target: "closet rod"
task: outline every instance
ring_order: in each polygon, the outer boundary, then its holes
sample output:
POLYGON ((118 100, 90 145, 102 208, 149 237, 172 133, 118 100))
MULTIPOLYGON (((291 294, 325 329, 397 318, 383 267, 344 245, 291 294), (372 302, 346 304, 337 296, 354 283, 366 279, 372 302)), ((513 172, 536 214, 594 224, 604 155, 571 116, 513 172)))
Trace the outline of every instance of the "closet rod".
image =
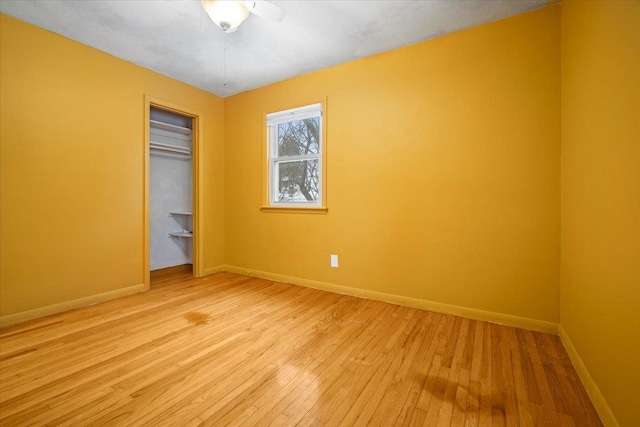
POLYGON ((169 151, 184 154, 191 154, 191 149, 187 147, 184 147, 167 144, 152 142, 154 141, 150 142, 150 148, 152 149, 156 149, 165 151, 169 151))

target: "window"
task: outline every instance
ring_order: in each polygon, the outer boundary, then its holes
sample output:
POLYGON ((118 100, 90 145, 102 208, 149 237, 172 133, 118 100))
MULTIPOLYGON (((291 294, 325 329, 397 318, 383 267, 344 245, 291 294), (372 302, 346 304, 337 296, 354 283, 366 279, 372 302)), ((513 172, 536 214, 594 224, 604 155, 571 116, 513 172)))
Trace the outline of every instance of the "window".
POLYGON ((308 106, 267 114, 267 128, 269 172, 269 205, 276 207, 321 207, 323 200, 322 178, 323 168, 322 104, 314 104, 308 106))

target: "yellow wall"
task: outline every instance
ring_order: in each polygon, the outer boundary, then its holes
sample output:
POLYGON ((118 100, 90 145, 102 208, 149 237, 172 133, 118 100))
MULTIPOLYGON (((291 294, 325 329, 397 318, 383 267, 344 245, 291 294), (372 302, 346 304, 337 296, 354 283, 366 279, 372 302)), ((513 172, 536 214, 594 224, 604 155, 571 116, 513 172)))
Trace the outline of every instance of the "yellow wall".
POLYGON ((296 78, 225 99, 225 193, 226 263, 232 266, 444 303, 553 322, 559 321, 559 124, 560 58, 559 6, 554 6, 296 78), (263 114, 324 100, 328 99, 327 172, 327 215, 268 213, 260 211, 263 183, 263 114), (329 254, 339 254, 340 268, 330 269, 329 254))
POLYGON ((0 29, 1 181, 0 312, 5 316, 124 288, 143 283, 143 183, 144 95, 149 95, 204 113, 204 144, 205 192, 204 269, 224 263, 223 183, 224 166, 223 99, 1 14, 0 29))
POLYGON ((640 2, 568 2, 550 7, 222 99, 1 14, 0 23, 0 177, 0 312, 5 316, 143 283, 142 155, 144 124, 143 99, 145 94, 204 113, 205 270, 220 265, 292 277, 558 323, 592 384, 586 383, 606 423, 616 417, 622 426, 640 424, 640 342, 640 291, 640 2), (262 213, 264 114, 327 99, 327 215, 262 213), (330 253, 340 255, 340 269, 329 268, 330 253))
POLYGON ((640 426, 640 275, 640 1, 595 2, 562 3, 562 179, 561 324, 601 393, 622 426, 640 426))

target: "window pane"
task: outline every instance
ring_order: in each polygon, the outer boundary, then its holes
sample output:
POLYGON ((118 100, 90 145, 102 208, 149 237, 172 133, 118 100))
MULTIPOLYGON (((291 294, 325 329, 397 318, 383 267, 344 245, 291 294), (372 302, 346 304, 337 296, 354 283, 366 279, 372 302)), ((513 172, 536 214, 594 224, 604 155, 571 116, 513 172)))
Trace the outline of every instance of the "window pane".
POLYGON ((275 165, 275 174, 278 180, 278 194, 275 195, 278 202, 315 202, 318 200, 319 188, 318 189, 319 181, 318 177, 319 173, 319 160, 310 160, 287 162, 277 162, 275 165))
POLYGON ((295 120, 278 124, 278 157, 311 154, 318 154, 320 150, 319 144, 320 120, 320 116, 299 120, 295 120))

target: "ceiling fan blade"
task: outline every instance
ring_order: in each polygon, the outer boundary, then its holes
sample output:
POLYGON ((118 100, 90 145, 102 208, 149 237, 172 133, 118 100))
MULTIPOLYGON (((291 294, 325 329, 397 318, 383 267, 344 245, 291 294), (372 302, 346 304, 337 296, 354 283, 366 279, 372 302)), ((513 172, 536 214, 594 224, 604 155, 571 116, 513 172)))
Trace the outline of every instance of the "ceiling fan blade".
POLYGON ((260 17, 274 21, 282 21, 285 14, 284 9, 268 1, 262 0, 254 0, 250 1, 244 1, 249 11, 250 12, 260 17))

